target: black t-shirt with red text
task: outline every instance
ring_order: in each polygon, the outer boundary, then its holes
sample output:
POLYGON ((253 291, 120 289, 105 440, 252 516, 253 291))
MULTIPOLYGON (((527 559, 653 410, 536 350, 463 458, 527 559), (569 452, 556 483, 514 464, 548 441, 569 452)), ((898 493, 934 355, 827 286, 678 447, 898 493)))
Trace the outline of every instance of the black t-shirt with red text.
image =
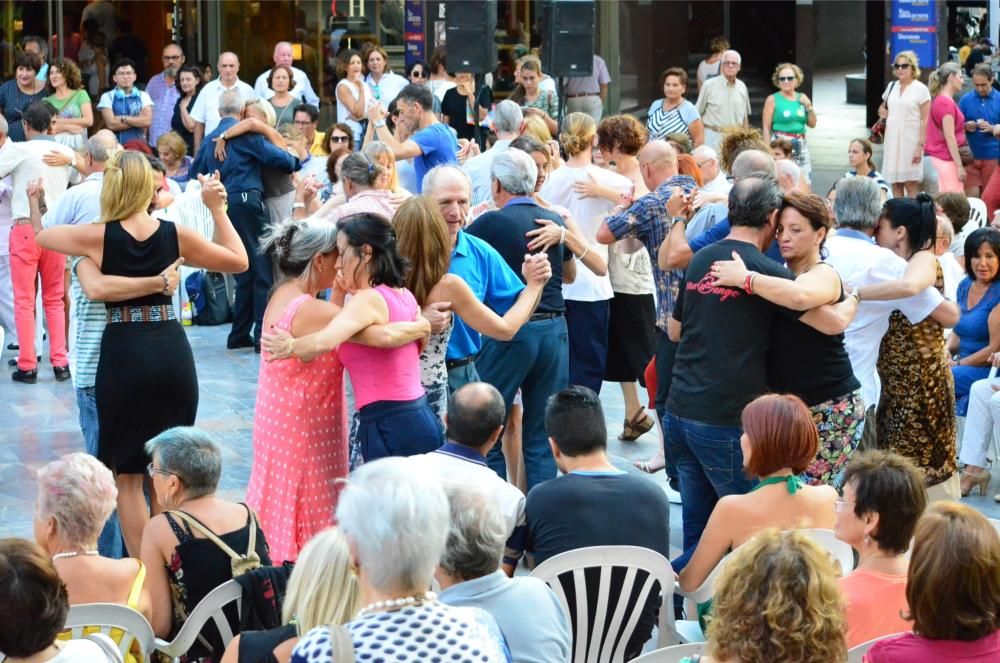
POLYGON ((712 425, 739 427, 741 411, 747 403, 768 390, 767 358, 771 340, 771 329, 775 316, 782 315, 795 319, 804 314, 774 304, 760 297, 749 295, 741 289, 715 285, 709 270, 715 261, 731 260, 733 251, 738 253, 749 271, 790 279, 794 275, 750 243, 725 238, 698 251, 689 264, 673 314, 682 325, 682 333, 676 356, 666 409, 675 416, 712 425))

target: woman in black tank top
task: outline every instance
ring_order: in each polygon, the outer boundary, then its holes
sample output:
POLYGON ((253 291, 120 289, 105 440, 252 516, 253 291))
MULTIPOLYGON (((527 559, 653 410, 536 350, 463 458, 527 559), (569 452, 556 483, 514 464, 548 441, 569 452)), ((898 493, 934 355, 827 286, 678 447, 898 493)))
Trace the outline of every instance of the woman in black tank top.
POLYGON ((198 400, 198 387, 192 352, 171 303, 166 273, 178 266, 180 257, 190 266, 225 272, 239 272, 247 269, 247 254, 225 211, 225 189, 214 177, 202 178, 202 198, 215 220, 214 244, 187 228, 154 219, 148 212, 155 207, 163 176, 152 169, 144 154, 128 151, 115 154, 106 164, 101 200, 102 216, 99 223, 43 229, 36 237, 39 245, 62 253, 90 258, 106 276, 128 277, 127 285, 116 290, 124 293, 118 301, 106 302, 107 316, 95 384, 99 430, 98 456, 117 474, 119 516, 129 555, 138 556, 141 533, 149 516, 143 492, 143 477, 148 459, 142 445, 168 427, 194 424, 198 400))

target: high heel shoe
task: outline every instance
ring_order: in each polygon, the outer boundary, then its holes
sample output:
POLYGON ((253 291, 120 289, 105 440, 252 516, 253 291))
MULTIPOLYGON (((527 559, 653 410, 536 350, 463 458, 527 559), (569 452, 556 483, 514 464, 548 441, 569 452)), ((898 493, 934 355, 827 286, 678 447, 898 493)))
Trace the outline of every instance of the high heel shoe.
POLYGON ((984 469, 980 469, 975 472, 967 469, 962 472, 960 483, 960 489, 962 497, 968 496, 978 485, 981 496, 985 496, 991 479, 991 473, 984 469))

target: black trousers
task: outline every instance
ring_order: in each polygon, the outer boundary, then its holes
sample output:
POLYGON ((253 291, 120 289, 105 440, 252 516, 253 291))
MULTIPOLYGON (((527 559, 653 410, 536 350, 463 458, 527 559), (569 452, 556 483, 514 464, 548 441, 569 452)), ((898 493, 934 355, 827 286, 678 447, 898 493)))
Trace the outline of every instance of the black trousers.
POLYGON ((240 342, 252 336, 254 342, 259 342, 262 331, 262 321, 269 294, 274 282, 272 261, 269 255, 263 255, 260 250, 261 239, 270 221, 261 192, 256 190, 232 194, 228 200, 228 214, 247 252, 249 260, 249 270, 235 275, 235 301, 232 328, 228 339, 230 343, 240 342))

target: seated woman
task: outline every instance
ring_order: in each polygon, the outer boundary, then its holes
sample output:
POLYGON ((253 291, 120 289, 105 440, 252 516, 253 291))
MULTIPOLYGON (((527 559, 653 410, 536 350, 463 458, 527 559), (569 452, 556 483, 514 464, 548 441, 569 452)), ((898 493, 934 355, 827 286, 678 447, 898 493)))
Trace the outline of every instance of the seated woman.
POLYGON ((49 663, 101 663, 112 661, 97 643, 86 640, 59 641, 56 636, 64 629, 69 608, 66 588, 47 552, 36 545, 22 539, 0 538, 0 618, 4 626, 0 631, 0 651, 4 652, 6 663, 31 663, 45 661, 49 663))
POLYGON ((150 594, 145 586, 146 568, 138 559, 109 559, 98 554, 97 542, 103 526, 115 508, 118 492, 112 472, 92 455, 79 452, 68 455, 41 468, 38 474, 38 495, 34 526, 36 541, 51 557, 68 593, 70 605, 93 603, 114 603, 124 605, 143 614, 149 620, 152 614, 150 594))
MULTIPOLYGON (((275 328, 272 333, 264 335, 262 343, 270 361, 295 356, 307 362, 336 348, 341 361, 348 370, 355 393, 355 404, 360 416, 357 437, 351 441, 366 462, 389 455, 408 456, 437 450, 443 442, 443 426, 430 408, 420 380, 419 359, 420 347, 417 341, 395 348, 373 348, 348 341, 356 334, 371 325, 415 320, 420 312, 413 294, 404 286, 408 262, 399 254, 395 232, 388 218, 369 213, 359 213, 343 219, 338 224, 336 269, 342 275, 343 287, 352 296, 339 315, 319 331, 296 338, 285 330, 275 328)), ((368 159, 355 153, 346 159, 345 178, 353 158, 368 159)))
MULTIPOLYGON (((1000 230, 990 227, 977 229, 969 235, 964 244, 966 278, 958 285, 957 298, 961 316, 947 341, 946 349, 951 357, 949 361, 954 379, 956 399, 956 412, 958 416, 967 416, 969 393, 973 382, 987 377, 989 370, 988 359, 991 354, 1000 350, 1000 309, 996 309, 1000 301, 1000 230)), ((970 468, 976 471, 983 468, 970 468)))
POLYGON ((876 643, 865 656, 868 663, 921 663, 925 661, 961 661, 965 663, 986 663, 1000 660, 1000 535, 985 517, 970 507, 952 501, 932 504, 917 524, 910 561, 906 594, 909 607, 908 619, 912 620, 912 632, 876 643))
MULTIPOLYGON (((863 432, 865 411, 860 384, 856 378, 844 344, 844 334, 826 335, 788 316, 777 316, 772 329, 772 349, 768 364, 769 387, 777 391, 797 394, 808 406, 820 434, 819 453, 806 470, 804 479, 812 485, 826 484, 835 485, 844 466, 859 443, 863 432)), ((732 261, 719 261, 711 268, 717 284, 741 288, 781 306, 797 311, 805 311, 824 304, 837 303, 844 299, 844 288, 838 273, 831 265, 823 261, 825 240, 831 228, 831 221, 825 202, 815 194, 790 192, 785 194, 777 228, 777 239, 782 257, 796 277, 794 281, 747 271, 741 259, 734 252, 732 261)))
MULTIPOLYGON (((216 497, 221 470, 221 450, 208 433, 195 427, 176 427, 167 430, 147 442, 145 451, 152 459, 148 471, 160 508, 166 510, 150 520, 142 534, 141 557, 148 571, 147 582, 152 600, 152 618, 150 622, 157 636, 166 639, 175 637, 189 614, 209 592, 234 577, 234 558, 218 544, 223 543, 237 555, 246 557, 244 562, 250 569, 255 561, 260 565, 271 565, 265 537, 249 507, 216 497)), ((204 657, 220 658, 225 650, 214 625, 208 625, 201 634, 211 646, 206 646, 200 637, 188 652, 189 661, 204 657)))
MULTIPOLYGON (((959 462, 964 465, 961 481, 961 496, 968 496, 978 485, 981 495, 986 495, 991 479, 991 473, 984 468, 990 463, 988 455, 992 446, 994 436, 1000 434, 1000 386, 995 386, 996 380, 983 379, 974 383, 970 391, 968 409, 959 458, 959 462)), ((1000 366, 1000 353, 994 353, 988 358, 989 366, 1000 366)), ((995 501, 1000 502, 1000 493, 994 496, 995 501)))
POLYGON ((843 605, 836 581, 836 572, 827 552, 803 534, 792 531, 781 532, 772 529, 760 533, 736 551, 720 575, 716 588, 714 613, 707 630, 707 655, 682 659, 682 663, 733 663, 764 662, 829 663, 846 660, 847 651, 843 629, 843 605))
POLYGON ((834 529, 837 538, 851 545, 858 553, 859 561, 856 570, 838 580, 845 599, 847 624, 846 634, 848 647, 853 647, 878 637, 910 630, 910 624, 903 619, 908 610, 906 595, 908 551, 915 527, 927 504, 927 497, 922 475, 914 465, 902 456, 884 451, 869 451, 855 456, 847 466, 844 475, 843 497, 835 502, 836 520, 834 529))
MULTIPOLYGON (((253 461, 247 492, 247 503, 257 513, 274 562, 295 561, 301 547, 317 533, 333 525, 337 496, 348 473, 348 441, 343 383, 343 366, 335 353, 327 353, 308 363, 298 358, 260 362, 253 430, 253 461)), ((263 250, 274 257, 281 278, 271 294, 263 319, 265 329, 279 328, 301 336, 323 329, 343 309, 344 291, 336 287, 337 226, 317 218, 298 221, 290 220, 274 225, 261 244, 263 250), (316 298, 316 294, 335 287, 331 303, 316 298)), ((368 327, 357 335, 356 342, 375 347, 397 347, 425 337, 431 326, 422 319, 368 327)))
POLYGON ((311 629, 331 624, 345 624, 357 613, 359 600, 357 581, 350 563, 350 553, 346 538, 338 528, 329 528, 319 533, 304 546, 289 579, 282 605, 282 619, 285 625, 267 631, 245 631, 234 638, 227 647, 221 663, 288 663, 291 653, 301 636, 311 629))
POLYGON ((718 501, 697 546, 672 562, 682 589, 692 591, 698 588, 727 553, 737 548, 763 529, 774 527, 785 529, 804 527, 832 529, 834 522, 834 503, 838 496, 836 490, 828 486, 806 486, 798 477, 815 457, 818 437, 810 412, 797 396, 769 394, 757 398, 744 408, 741 421, 744 433, 740 439, 746 474, 761 480, 749 494, 725 496, 718 501))
POLYGON ((433 659, 471 661, 470 650, 478 650, 474 660, 484 663, 509 663, 508 647, 494 617, 479 608, 452 607, 439 602, 430 589, 433 573, 444 553, 450 522, 449 504, 440 482, 414 470, 411 463, 402 459, 384 459, 366 464, 354 472, 338 503, 337 520, 349 543, 351 566, 356 570, 361 602, 369 602, 345 625, 347 633, 324 625, 313 628, 301 638, 292 654, 291 663, 343 663, 334 653, 341 637, 350 637, 358 661, 377 660, 429 661, 433 659), (393 649, 399 647, 398 659, 393 649))

